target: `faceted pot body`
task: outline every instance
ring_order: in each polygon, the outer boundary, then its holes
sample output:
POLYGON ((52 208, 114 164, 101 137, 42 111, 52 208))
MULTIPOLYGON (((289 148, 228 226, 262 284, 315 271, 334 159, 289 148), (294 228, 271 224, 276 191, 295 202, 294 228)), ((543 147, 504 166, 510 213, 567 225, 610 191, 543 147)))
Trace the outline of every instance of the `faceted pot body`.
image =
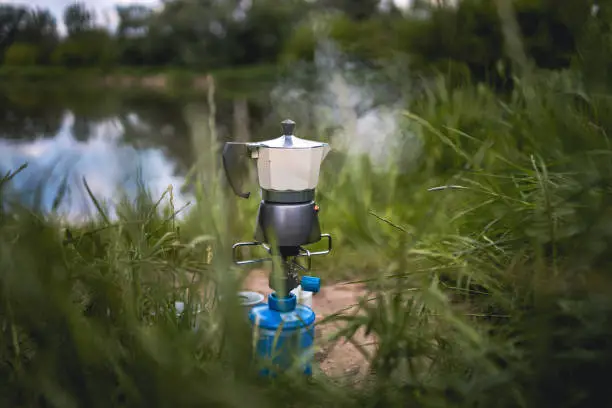
POLYGON ((325 144, 318 147, 304 148, 288 148, 268 147, 262 146, 257 149, 257 171, 260 187, 265 190, 280 191, 292 191, 311 190, 317 187, 321 165, 329 150, 329 146, 325 144))

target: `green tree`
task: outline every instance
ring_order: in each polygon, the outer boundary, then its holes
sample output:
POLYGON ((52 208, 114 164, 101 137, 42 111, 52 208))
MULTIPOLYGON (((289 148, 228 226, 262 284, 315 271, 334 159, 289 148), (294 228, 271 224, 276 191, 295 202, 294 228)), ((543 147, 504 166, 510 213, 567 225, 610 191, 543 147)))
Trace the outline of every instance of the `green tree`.
POLYGON ((115 63, 117 51, 114 39, 107 30, 95 26, 94 15, 83 3, 75 3, 66 7, 63 14, 64 23, 66 27, 68 35, 67 39, 58 46, 53 53, 52 60, 56 64, 74 68, 77 67, 91 67, 96 66, 107 68, 115 63))
POLYGON ((605 92, 602 88, 605 84, 608 88, 612 88, 612 78, 609 73, 612 68, 612 0, 596 1, 596 8, 593 9, 592 17, 587 20, 585 27, 580 37, 577 45, 578 51, 574 60, 579 69, 584 73, 584 77, 588 85, 596 86, 598 92, 605 92))
POLYGON ((303 17, 310 10, 306 2, 300 0, 286 1, 281 4, 274 0, 261 0, 254 3, 245 13, 242 19, 229 21, 227 38, 229 38, 231 46, 230 50, 229 61, 232 65, 248 65, 277 62, 285 44, 289 39, 303 17))
POLYGON ((150 52, 156 38, 156 33, 150 29, 150 23, 154 14, 152 9, 139 5, 131 5, 129 6, 117 6, 116 9, 119 20, 116 34, 119 58, 122 63, 128 65, 156 65, 160 62, 152 58, 150 52))
POLYGON ((125 38, 142 37, 147 35, 150 21, 154 11, 150 8, 140 5, 129 5, 127 6, 116 6, 116 10, 119 20, 117 28, 117 36, 120 38, 125 38))
MULTIPOLYGON (((420 12, 419 16, 406 18, 403 23, 398 25, 399 49, 411 55, 416 66, 423 68, 434 66, 446 69, 452 65, 467 66, 476 79, 482 80, 486 79, 496 81, 498 63, 506 59, 505 43, 501 28, 504 21, 500 20, 496 2, 488 0, 463 0, 456 6, 437 6, 427 5, 422 2, 416 5, 420 12)), ((520 31, 516 34, 520 37, 527 55, 538 67, 550 69, 568 68, 577 50, 577 42, 589 19, 594 2, 590 0, 515 0, 514 5, 515 15, 520 31)))
POLYGON ((28 9, 26 7, 0 4, 0 48, 3 52, 15 42, 28 13, 28 9))
POLYGON ((84 3, 77 2, 66 7, 63 14, 63 20, 67 30, 68 36, 72 37, 91 30, 95 27, 94 20, 94 13, 88 9, 84 3))
POLYGON ((365 61, 378 61, 390 58, 397 49, 396 33, 389 21, 380 17, 358 22, 341 15, 331 21, 330 34, 330 38, 336 41, 340 46, 344 52, 354 59, 365 61))
POLYGON ((361 21, 372 18, 379 14, 379 8, 381 4, 381 0, 323 0, 321 6, 335 9, 340 11, 352 20, 361 21))
POLYGON ((4 64, 10 66, 33 66, 38 64, 40 60, 41 54, 39 47, 26 43, 13 43, 6 51, 4 55, 4 64))
POLYGON ((55 64, 73 68, 82 67, 98 67, 107 68, 113 65, 116 61, 116 47, 113 39, 106 30, 98 29, 94 29, 87 32, 83 32, 74 38, 69 38, 58 46, 53 53, 52 59, 55 64))
POLYGON ((206 69, 240 65, 274 62, 278 59, 284 43, 289 38, 291 31, 297 24, 310 7, 305 0, 289 0, 281 2, 274 0, 259 0, 246 7, 243 1, 235 0, 218 1, 210 0, 202 0, 197 2, 186 0, 172 0, 164 2, 163 10, 151 19, 150 32, 158 37, 157 46, 171 50, 176 62, 182 66, 206 69))
POLYGON ((309 21, 306 21, 297 26, 286 42, 285 40, 285 47, 282 54, 282 61, 286 63, 291 62, 300 61, 313 62, 317 45, 317 34, 309 21))
POLYGON ((158 47, 164 50, 171 50, 171 55, 166 58, 172 63, 181 66, 203 67, 208 66, 223 65, 223 62, 214 61, 215 56, 212 50, 211 42, 214 41, 214 35, 211 31, 214 27, 218 33, 223 34, 223 13, 219 12, 221 7, 227 4, 223 2, 216 2, 212 0, 204 0, 196 2, 185 0, 165 1, 162 11, 151 20, 150 30, 151 34, 157 37, 158 42, 155 47, 151 47, 151 53, 156 55, 158 47))
POLYGON ((48 10, 40 9, 30 9, 22 6, 0 5, 0 52, 4 53, 10 46, 16 42, 30 44, 36 46, 40 52, 40 58, 42 62, 46 62, 53 48, 57 43, 58 37, 56 20, 48 10))
POLYGON ((520 0, 515 4, 516 16, 527 53, 539 67, 555 69, 568 66, 576 52, 579 39, 588 22, 592 17, 591 11, 595 3, 591 0, 540 0, 536 2, 532 0, 520 0))
POLYGON ((26 17, 21 30, 16 39, 21 42, 31 44, 34 48, 38 49, 39 54, 38 58, 38 62, 43 63, 48 63, 52 52, 59 42, 59 36, 57 28, 57 21, 50 11, 38 8, 30 11, 26 17))

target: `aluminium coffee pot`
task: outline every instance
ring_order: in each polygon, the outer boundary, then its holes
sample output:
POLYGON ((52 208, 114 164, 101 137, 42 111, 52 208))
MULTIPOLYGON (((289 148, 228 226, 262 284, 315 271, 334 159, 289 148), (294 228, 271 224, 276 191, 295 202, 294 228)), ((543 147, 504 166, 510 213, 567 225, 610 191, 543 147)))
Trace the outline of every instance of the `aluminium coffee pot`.
POLYGON ((283 135, 277 138, 261 142, 245 143, 229 142, 225 144, 223 151, 223 163, 227 178, 231 187, 235 194, 243 198, 249 198, 250 192, 241 191, 242 179, 240 171, 244 169, 245 157, 256 160, 258 180, 260 188, 266 192, 277 193, 294 193, 314 190, 318 183, 320 168, 323 161, 330 150, 330 146, 326 143, 312 141, 299 138, 294 135, 295 122, 291 120, 286 120, 281 123, 283 135))

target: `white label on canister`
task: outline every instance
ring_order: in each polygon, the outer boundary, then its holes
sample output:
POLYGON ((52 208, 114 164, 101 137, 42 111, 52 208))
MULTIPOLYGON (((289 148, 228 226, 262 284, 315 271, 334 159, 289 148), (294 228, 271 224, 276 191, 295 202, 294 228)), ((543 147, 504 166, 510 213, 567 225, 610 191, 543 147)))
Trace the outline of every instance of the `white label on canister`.
POLYGON ((298 321, 300 320, 296 314, 292 313, 288 313, 286 314, 282 314, 280 315, 281 319, 285 322, 291 322, 298 321))

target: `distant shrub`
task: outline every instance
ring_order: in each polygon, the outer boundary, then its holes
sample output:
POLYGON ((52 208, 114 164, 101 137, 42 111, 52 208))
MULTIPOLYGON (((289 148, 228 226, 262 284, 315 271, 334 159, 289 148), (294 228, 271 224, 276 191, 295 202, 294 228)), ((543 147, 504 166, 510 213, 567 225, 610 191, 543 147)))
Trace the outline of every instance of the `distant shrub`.
POLYGON ((15 43, 7 49, 4 55, 4 65, 13 66, 34 66, 39 62, 41 54, 40 48, 32 44, 22 43, 15 43))
POLYGON ((5 66, 0 67, 0 79, 9 83, 12 81, 17 82, 25 81, 28 82, 36 81, 48 83, 56 81, 60 78, 66 77, 69 75, 74 76, 74 73, 68 73, 63 67, 51 67, 39 65, 37 66, 15 66, 17 65, 9 66, 5 65, 5 66))
POLYGON ((384 19, 373 19, 362 22, 353 21, 343 16, 341 16, 332 20, 329 34, 332 40, 336 41, 345 52, 358 59, 371 60, 380 60, 390 57, 395 53, 396 35, 394 30, 389 29, 388 21, 384 19))
POLYGON ((305 61, 309 62, 313 61, 317 44, 317 40, 316 35, 311 26, 305 24, 300 26, 294 31, 292 36, 286 42, 281 58, 282 62, 305 61))
POLYGON ((180 88, 186 88, 191 87, 194 83, 195 78, 195 74, 184 70, 173 70, 167 73, 169 81, 173 87, 180 88))
POLYGON ((113 64, 116 60, 117 54, 113 40, 108 33, 101 31, 93 30, 68 39, 57 47, 52 55, 52 60, 54 64, 70 67, 89 67, 94 66, 105 67, 113 64))

